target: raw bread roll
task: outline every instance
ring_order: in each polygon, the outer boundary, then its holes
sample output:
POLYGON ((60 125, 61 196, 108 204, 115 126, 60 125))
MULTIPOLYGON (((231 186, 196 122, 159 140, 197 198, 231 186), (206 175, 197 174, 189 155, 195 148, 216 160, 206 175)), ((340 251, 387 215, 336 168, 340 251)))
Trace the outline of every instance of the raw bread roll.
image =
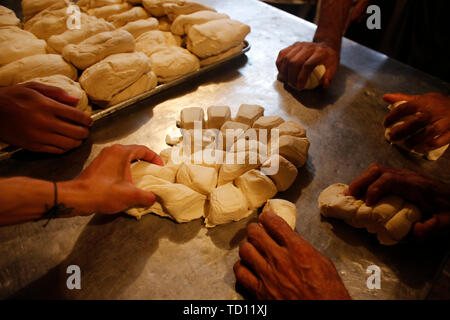
POLYGON ((218 147, 222 146, 221 150, 227 150, 231 148, 233 144, 237 142, 245 133, 249 128, 249 126, 243 123, 232 121, 226 121, 220 129, 221 136, 218 137, 222 139, 218 141, 218 147))
POLYGON ((138 52, 132 53, 121 53, 112 55, 85 70, 81 76, 79 82, 91 99, 100 103, 108 102, 112 100, 113 96, 120 92, 138 80, 144 74, 150 72, 151 68, 151 64, 148 57, 145 54, 138 52))
POLYGON ((173 22, 177 17, 181 15, 185 15, 200 11, 217 11, 213 8, 198 2, 192 1, 184 1, 176 3, 167 3, 163 4, 163 9, 166 16, 173 22))
POLYGON ((90 18, 87 23, 82 23, 80 29, 67 30, 61 34, 51 36, 47 41, 48 45, 54 50, 59 53, 62 52, 64 47, 69 44, 77 44, 90 37, 94 35, 102 32, 111 31, 116 28, 110 23, 102 19, 90 18))
POLYGON ((237 53, 242 51, 243 47, 244 49, 246 44, 242 43, 241 44, 226 51, 217 55, 208 57, 209 58, 201 59, 200 61, 200 65, 202 66, 206 66, 225 59, 237 53))
MULTIPOLYGON (((46 40, 53 35, 57 35, 62 33, 67 30, 67 9, 66 5, 61 8, 55 8, 52 6, 37 14, 29 20, 24 24, 24 29, 34 34, 37 38, 46 40)), ((82 24, 86 22, 86 14, 81 14, 81 22, 82 24)))
POLYGON ((230 160, 230 156, 226 161, 221 167, 219 172, 218 181, 218 186, 223 185, 227 183, 232 182, 237 178, 245 173, 250 170, 258 168, 261 166, 261 160, 258 154, 253 152, 239 152, 235 154, 232 154, 231 161, 230 160), (237 161, 238 158, 241 161, 237 161))
POLYGON ((324 65, 319 65, 315 67, 308 78, 306 83, 304 87, 304 89, 313 89, 317 87, 320 83, 321 78, 322 78, 326 71, 326 69, 324 65))
POLYGON ((223 19, 219 20, 215 20, 199 25, 192 26, 188 33, 187 42, 187 48, 196 55, 201 58, 206 58, 217 55, 241 44, 250 31, 250 27, 238 21, 229 19, 223 19))
POLYGON ((130 33, 124 30, 118 29, 117 30, 104 32, 95 35, 77 44, 70 44, 64 47, 62 54, 65 59, 73 64, 79 69, 83 70, 100 61, 110 55, 120 53, 133 52, 135 47, 135 39, 130 33))
POLYGON ((358 209, 364 202, 360 200, 358 200, 352 196, 346 196, 345 193, 348 189, 348 186, 344 184, 339 183, 331 185, 322 191, 318 199, 319 209, 323 216, 327 217, 331 217, 340 219, 347 220, 351 219, 356 213, 358 209))
POLYGON ((176 182, 185 185, 190 188, 200 193, 208 196, 217 185, 217 172, 214 168, 210 167, 206 167, 198 165, 192 164, 188 164, 182 163, 177 173, 176 182))
POLYGON ((386 196, 379 200, 379 201, 376 205, 372 207, 371 221, 366 227, 368 232, 373 233, 378 233, 386 222, 393 217, 396 213, 400 211, 403 206, 404 202, 402 198, 395 196, 386 196))
POLYGON ((159 24, 158 20, 152 17, 151 18, 138 20, 136 21, 129 22, 124 26, 121 28, 131 33, 135 39, 136 38, 137 38, 144 33, 153 30, 157 30, 159 25, 159 24))
POLYGON ((283 123, 284 123, 284 121, 281 117, 277 116, 263 116, 259 118, 254 122, 252 127, 256 129, 264 129, 269 130, 273 128, 277 127, 283 123))
POLYGON ((183 140, 183 136, 173 137, 169 135, 166 135, 165 141, 167 145, 173 146, 178 144, 182 142, 183 140))
POLYGON ((181 0, 142 0, 142 3, 145 9, 153 16, 157 17, 161 17, 165 15, 164 8, 163 10, 163 5, 167 3, 181 3, 185 1, 181 0))
POLYGON ((239 109, 237 114, 235 118, 235 121, 240 122, 246 124, 250 127, 253 126, 254 122, 259 119, 259 118, 264 116, 264 109, 263 107, 258 105, 254 105, 242 104, 239 109))
POLYGON ((227 151, 235 153, 238 152, 253 152, 257 153, 262 156, 266 156, 267 158, 267 145, 256 139, 248 139, 243 135, 238 138, 236 142, 232 144, 231 148, 227 151))
MULTIPOLYGON (((397 145, 403 149, 407 150, 413 153, 421 156, 425 156, 428 160, 438 160, 445 152, 449 146, 449 144, 446 145, 436 149, 428 151, 416 150, 412 150, 407 147, 404 142, 404 140, 396 142, 392 142, 390 138, 390 132, 393 127, 402 124, 404 120, 402 120, 385 129, 385 136, 386 140, 392 143, 397 145)), ((388 106, 389 109, 392 110, 402 104, 408 102, 406 101, 400 101, 388 106)))
POLYGON ((46 41, 37 39, 32 33, 16 27, 0 27, 0 66, 2 66, 19 59, 29 56, 41 54, 46 54, 46 41))
POLYGON ((152 54, 150 58, 153 70, 153 71, 157 76, 159 82, 165 83, 176 79, 184 75, 198 70, 200 66, 198 58, 185 49, 184 48, 172 46, 152 54))
POLYGON ((0 27, 11 26, 15 26, 19 27, 21 24, 20 19, 18 19, 14 12, 8 8, 0 5, 0 27))
POLYGON ((132 179, 135 184, 138 184, 142 178, 149 175, 165 180, 171 183, 175 183, 176 176, 178 171, 179 167, 178 165, 173 165, 161 166, 151 163, 144 161, 137 161, 131 165, 131 173, 132 179))
MULTIPOLYGON (((278 153, 285 158, 294 164, 298 168, 304 165, 306 161, 308 155, 308 151, 310 143, 308 139, 285 135, 279 137, 279 148, 278 153)), ((274 150, 272 148, 271 153, 273 154, 274 150)))
POLYGON ((279 136, 286 135, 298 137, 306 137, 306 131, 301 124, 295 121, 291 120, 290 120, 283 123, 276 127, 279 131, 279 136))
POLYGON ((107 17, 107 20, 114 24, 117 28, 121 27, 130 22, 142 19, 146 19, 150 17, 149 16, 147 12, 141 7, 133 7, 132 9, 107 17))
POLYGON ((66 76, 73 80, 77 80, 77 72, 76 68, 66 62, 60 55, 50 54, 42 54, 26 57, 10 63, 0 68, 0 86, 9 86, 35 78, 40 77, 45 77, 58 74, 66 76))
POLYGON ((87 10, 87 13, 92 16, 94 16, 98 18, 107 18, 119 13, 124 12, 128 10, 132 7, 129 3, 125 2, 125 3, 116 4, 104 6, 98 8, 94 8, 87 10))
POLYGON ((76 108, 90 115, 92 113, 92 109, 89 103, 88 98, 85 92, 81 87, 79 83, 63 75, 55 75, 46 77, 36 78, 31 79, 26 82, 35 82, 40 83, 51 86, 58 87, 62 89, 70 95, 79 99, 78 104, 77 102, 76 108))
POLYGON ((181 37, 175 36, 169 32, 165 32, 158 30, 151 30, 140 35, 136 40, 136 50, 145 53, 149 58, 155 53, 162 50, 166 49, 171 46, 181 46, 181 37))
POLYGON ((52 6, 65 6, 67 7, 70 3, 70 1, 66 0, 22 0, 21 5, 22 7, 22 11, 24 18, 25 23, 27 21, 40 12, 52 6))
POLYGON ((210 106, 207 110, 207 118, 208 116, 207 124, 207 128, 211 128, 220 129, 225 122, 231 119, 231 112, 230 107, 226 106, 210 106))
POLYGON ((188 130, 184 129, 182 130, 183 138, 183 147, 185 152, 191 153, 202 150, 208 147, 211 149, 216 149, 216 144, 215 146, 216 138, 216 133, 212 130, 202 130, 198 132, 194 130, 190 129, 188 130))
MULTIPOLYGON (((88 0, 87 3, 88 8, 96 8, 111 5, 116 4, 120 4, 125 1, 121 0, 88 0)), ((78 2, 78 5, 80 5, 80 2, 78 2)))
POLYGON ((208 228, 234 221, 238 221, 249 216, 253 211, 248 208, 246 199, 242 192, 232 184, 229 183, 218 187, 212 191, 210 196, 209 211, 205 220, 205 224, 208 228))
POLYGON ((277 193, 277 189, 275 185, 272 180, 258 170, 253 169, 248 171, 239 177, 234 181, 235 185, 240 189, 245 196, 247 200, 248 206, 252 209, 261 207, 267 200, 273 197, 277 193))
POLYGON ((227 130, 239 130, 243 133, 249 129, 250 128, 249 125, 240 122, 232 121, 226 121, 222 126, 220 129, 220 130, 224 136, 225 135, 227 130))
POLYGON ((280 199, 271 199, 266 202, 266 204, 261 212, 268 211, 272 211, 286 221, 289 226, 294 230, 296 225, 296 219, 297 213, 295 204, 292 203, 286 200, 280 199))
POLYGON ((160 31, 170 32, 171 30, 171 21, 165 16, 158 20, 159 22, 159 27, 158 27, 160 31))
POLYGON ((190 129, 194 129, 194 123, 197 122, 201 122, 202 127, 204 127, 204 111, 202 108, 198 107, 191 107, 189 108, 185 108, 181 110, 179 123, 177 123, 180 128, 190 130, 190 129))
POLYGON ((109 101, 108 106, 112 106, 129 99, 139 95, 156 87, 157 85, 157 78, 153 71, 145 74, 134 83, 128 87, 117 94, 113 96, 111 101, 109 101))
POLYGON ((202 24, 214 20, 229 19, 229 15, 219 13, 212 11, 207 10, 205 11, 200 11, 185 15, 186 14, 180 15, 173 21, 171 28, 171 32, 178 35, 182 36, 188 33, 191 27, 194 25, 202 24))
POLYGON ((297 168, 289 161, 283 157, 275 154, 270 156, 270 157, 267 161, 262 164, 261 170, 263 173, 268 175, 274 182, 279 192, 285 191, 292 185, 295 180, 297 176, 298 172, 297 168), (276 174, 271 174, 271 167, 278 165, 278 170, 276 174))

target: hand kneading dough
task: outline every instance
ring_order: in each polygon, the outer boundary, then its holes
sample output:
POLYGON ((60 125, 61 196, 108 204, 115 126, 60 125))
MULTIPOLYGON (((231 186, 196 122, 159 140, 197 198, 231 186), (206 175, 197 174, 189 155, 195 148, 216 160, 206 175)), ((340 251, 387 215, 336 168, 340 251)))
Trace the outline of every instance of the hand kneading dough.
POLYGON ((220 129, 225 122, 231 119, 231 111, 229 107, 227 106, 210 106, 207 110, 207 128, 212 129, 212 128, 219 129, 220 129))
POLYGON ((279 154, 294 164, 298 168, 304 165, 306 161, 308 154, 309 145, 310 145, 308 138, 302 138, 284 135, 279 137, 279 154))
POLYGON ((351 219, 355 214, 358 209, 363 203, 363 201, 357 199, 352 196, 346 196, 345 193, 348 189, 348 186, 344 184, 339 183, 331 185, 322 191, 318 199, 319 208, 321 213, 326 217, 331 217, 346 220, 351 219))
POLYGON ((177 173, 179 166, 177 165, 173 165, 161 166, 151 163, 144 161, 139 161, 131 164, 131 173, 133 182, 136 184, 145 176, 150 175, 167 181, 173 183, 175 183, 177 173))
POLYGON ((77 44, 90 37, 96 34, 107 31, 111 31, 116 28, 110 23, 102 19, 94 18, 87 23, 82 23, 80 29, 67 30, 60 34, 51 36, 47 41, 50 47, 57 52, 62 52, 64 47, 69 44, 77 44))
POLYGON ((158 29, 159 24, 158 20, 152 17, 151 18, 138 20, 136 21, 129 22, 120 28, 129 32, 133 35, 134 38, 137 38, 142 34, 149 31, 158 29))
POLYGON ((145 54, 138 52, 126 53, 115 54, 110 56, 85 70, 81 76, 79 82, 92 100, 100 102, 111 101, 113 96, 137 81, 143 74, 148 73, 151 69, 151 65, 149 59, 145 54))
POLYGON ((16 60, 29 56, 41 54, 46 54, 46 41, 38 39, 31 33, 16 27, 0 27, 0 66, 5 65, 16 60))
POLYGON ((294 230, 296 225, 296 219, 297 213, 295 204, 292 203, 286 200, 280 199, 271 199, 266 202, 266 204, 261 212, 267 211, 271 211, 275 213, 288 223, 288 225, 294 230))
POLYGON ((285 191, 292 185, 295 180, 297 176, 298 172, 297 168, 289 161, 283 157, 279 155, 273 155, 261 166, 261 171, 269 176, 274 182, 279 192, 280 191, 285 191), (267 172, 263 169, 267 168, 268 169, 277 164, 278 162, 278 173, 271 175, 268 174, 271 172, 267 172))
POLYGON ((239 177, 235 179, 235 184, 242 192, 246 197, 249 208, 258 208, 262 206, 267 200, 273 197, 277 193, 277 189, 275 185, 272 180, 258 170, 252 169, 239 177))
POLYGON ((124 30, 118 29, 117 30, 99 33, 77 44, 70 44, 64 47, 62 54, 65 59, 73 64, 78 68, 83 70, 111 55, 118 53, 133 52, 135 47, 135 39, 130 33, 124 30))
POLYGON ((150 18, 147 12, 141 7, 133 7, 132 9, 107 17, 106 19, 112 23, 118 28, 123 26, 129 22, 135 21, 137 20, 150 18))
POLYGON ((35 78, 40 77, 44 77, 59 74, 64 75, 75 81, 77 77, 77 72, 76 68, 66 62, 60 55, 50 54, 41 54, 27 57, 21 59, 10 63, 0 68, 0 86, 9 86, 35 78))
POLYGON ((153 71, 145 74, 135 82, 131 85, 123 90, 112 97, 111 101, 109 101, 108 106, 112 106, 129 99, 135 97, 156 87, 157 85, 157 78, 153 71))
POLYGON ((21 4, 22 8, 22 12, 24 17, 25 22, 32 18, 33 16, 46 9, 52 6, 59 6, 57 5, 63 6, 67 6, 70 2, 71 1, 63 0, 22 0, 21 4))
POLYGON ((303 127, 302 125, 295 121, 291 120, 290 120, 283 123, 276 127, 275 128, 279 130, 279 136, 286 135, 298 137, 306 137, 306 131, 303 127))
POLYGON ((219 172, 218 181, 219 186, 233 181, 240 176, 250 170, 258 168, 261 166, 260 162, 260 158, 258 154, 253 152, 241 152, 237 153, 232 155, 234 155, 232 163, 224 163, 221 167, 219 172), (243 158, 243 163, 237 163, 237 158, 243 158))
POLYGON ((13 11, 6 7, 0 5, 0 27, 11 26, 20 26, 21 22, 20 21, 17 17, 13 11))
POLYGON ((176 182, 185 185, 190 188, 200 193, 208 196, 217 185, 217 172, 214 168, 210 167, 205 167, 198 165, 192 164, 188 164, 182 163, 177 173, 176 182))
POLYGON ((253 211, 248 209, 247 200, 240 190, 230 183, 228 183, 213 190, 210 196, 209 211, 204 224, 209 228, 217 225, 224 224, 234 221, 238 221, 250 215, 253 211))
POLYGON ((30 80, 26 82, 36 82, 51 86, 59 87, 65 91, 70 95, 79 99, 78 104, 77 102, 76 108, 88 114, 92 114, 92 110, 89 105, 88 98, 85 92, 81 87, 79 83, 63 75, 53 75, 53 76, 30 79, 30 80))
POLYGON ((171 81, 184 75, 198 70, 200 66, 198 58, 185 49, 180 47, 169 47, 153 54, 150 58, 153 72, 157 75, 158 81, 163 83, 171 81))
POLYGON ((258 105, 254 105, 242 104, 239 109, 237 114, 235 118, 235 121, 240 122, 246 124, 251 127, 254 123, 255 121, 264 116, 264 109, 263 107, 258 105))
POLYGON ((105 18, 105 19, 119 13, 124 12, 128 10, 132 7, 129 3, 125 2, 126 3, 115 4, 104 6, 97 8, 93 8, 88 10, 87 13, 92 16, 94 16, 98 18, 105 18))
POLYGON ((195 122, 201 122, 203 128, 204 124, 204 112, 202 108, 198 107, 192 107, 190 108, 185 108, 181 110, 180 117, 179 127, 187 130, 194 129, 194 126, 195 122))
POLYGON ((157 17, 161 17, 165 15, 164 8, 163 10, 163 5, 167 3, 181 3, 185 1, 181 0, 142 0, 142 3, 145 9, 153 16, 157 17))
MULTIPOLYGON (((404 141, 392 142, 390 138, 390 132, 393 127, 399 125, 403 123, 403 121, 400 121, 385 129, 385 136, 386 140, 392 143, 397 145, 403 149, 407 150, 413 153, 417 154, 421 156, 425 156, 428 160, 438 160, 445 152, 449 146, 449 144, 433 150, 427 151, 415 150, 411 150, 405 145, 404 141)), ((388 106, 389 109, 392 110, 398 106, 404 103, 406 103, 406 101, 400 101, 388 106)))
POLYGON ((196 55, 201 58, 206 58, 217 55, 241 44, 250 31, 250 27, 238 21, 229 19, 223 19, 219 20, 215 20, 199 25, 192 26, 188 33, 187 44, 187 48, 196 55))
POLYGON ((217 11, 213 8, 198 2, 192 1, 184 1, 176 3, 166 3, 162 5, 165 15, 173 22, 178 16, 190 14, 195 12, 208 10, 209 11, 217 11))
POLYGON ((188 33, 192 25, 196 25, 205 23, 214 20, 229 19, 229 15, 219 13, 212 11, 206 10, 208 11, 200 11, 185 15, 185 14, 178 16, 173 22, 171 28, 171 32, 181 36, 188 33))
POLYGON ((315 67, 312 72, 308 78, 306 83, 304 87, 304 89, 308 89, 306 90, 317 88, 315 87, 319 86, 321 78, 322 78, 326 71, 326 69, 324 65, 319 65, 315 67))
POLYGON ((167 49, 167 47, 175 46, 179 47, 181 44, 181 37, 175 36, 169 32, 165 32, 158 30, 151 30, 140 35, 136 40, 136 50, 145 53, 149 58, 155 53, 162 50, 167 49))

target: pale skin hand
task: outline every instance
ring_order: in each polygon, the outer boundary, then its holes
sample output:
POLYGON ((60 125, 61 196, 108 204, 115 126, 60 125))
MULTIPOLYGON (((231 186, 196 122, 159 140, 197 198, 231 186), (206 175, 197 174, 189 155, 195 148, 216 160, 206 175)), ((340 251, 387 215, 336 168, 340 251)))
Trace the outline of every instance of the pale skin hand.
POLYGON ((62 89, 37 83, 27 83, 8 87, 0 88, 0 140, 14 146, 19 146, 31 151, 60 154, 79 146, 89 135, 89 127, 94 123, 88 115, 74 107, 79 100, 69 95, 62 89))
POLYGON ((419 206, 423 215, 423 221, 417 223, 413 226, 412 235, 419 239, 423 239, 446 235, 450 229, 450 186, 443 184, 438 181, 430 179, 409 170, 393 168, 376 163, 374 163, 350 184, 348 194, 358 198, 364 198, 367 205, 372 206, 376 204, 383 196, 393 194, 419 206))
POLYGON ((316 250, 297 233, 291 229, 285 221, 272 212, 263 212, 259 218, 259 223, 252 223, 247 228, 247 238, 240 244, 239 253, 241 259, 233 266, 237 282, 245 288, 258 299, 351 299, 332 262, 316 250))
MULTIPOLYGON (((155 196, 152 192, 140 190, 132 182, 130 167, 131 162, 135 160, 144 160, 159 165, 164 165, 160 157, 155 153, 146 147, 134 145, 130 146, 115 145, 103 149, 88 167, 75 179, 70 181, 57 183, 59 203, 63 203, 67 208, 74 208, 68 216, 89 215, 94 213, 107 214, 114 214, 132 207, 149 207, 155 202, 155 196)), ((47 208, 53 206, 54 196, 53 183, 46 181, 22 177, 0 179, 0 225, 19 223, 40 218, 47 208)))

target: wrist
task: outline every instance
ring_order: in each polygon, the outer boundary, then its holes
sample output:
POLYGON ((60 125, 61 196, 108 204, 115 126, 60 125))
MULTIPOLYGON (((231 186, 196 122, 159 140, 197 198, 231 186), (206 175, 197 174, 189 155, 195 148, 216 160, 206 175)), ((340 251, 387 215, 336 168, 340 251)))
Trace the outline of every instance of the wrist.
POLYGON ((90 215, 96 211, 96 205, 89 190, 89 184, 83 181, 75 179, 70 181, 63 182, 57 183, 58 191, 58 200, 59 204, 64 204, 65 207, 73 209, 71 213, 67 215, 67 216, 90 215))
POLYGON ((327 32, 323 32, 319 30, 317 30, 313 40, 314 43, 323 44, 331 48, 336 51, 337 54, 340 55, 341 43, 342 39, 340 35, 336 36, 332 35, 327 32))

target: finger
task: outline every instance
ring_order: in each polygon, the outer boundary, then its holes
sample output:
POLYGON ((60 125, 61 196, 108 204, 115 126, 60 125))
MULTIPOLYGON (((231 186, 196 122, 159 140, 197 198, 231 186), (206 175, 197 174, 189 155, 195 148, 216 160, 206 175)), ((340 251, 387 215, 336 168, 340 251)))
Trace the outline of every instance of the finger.
POLYGON ((243 263, 254 271, 256 275, 260 275, 265 274, 267 267, 267 263, 261 254, 257 251, 255 247, 245 239, 241 243, 239 247, 239 255, 243 263))
POLYGON ((440 213, 435 215, 429 219, 423 222, 416 223, 413 227, 413 235, 417 238, 421 240, 425 240, 435 236, 448 235, 448 231, 450 230, 450 212, 446 212, 444 213, 440 213))
POLYGON ((140 145, 131 145, 127 146, 123 146, 130 152, 129 162, 131 163, 132 161, 139 160, 143 160, 157 165, 164 166, 164 163, 160 157, 160 156, 150 149, 148 147, 140 145))
POLYGON ((276 65, 278 70, 280 71, 281 65, 281 63, 285 57, 293 48, 297 46, 297 43, 295 43, 290 46, 280 51, 276 61, 276 65))
POLYGON ((289 242, 289 237, 294 233, 295 233, 285 221, 273 212, 269 211, 264 211, 259 215, 259 220, 268 234, 278 245, 283 246, 287 246, 289 242))
POLYGON ((287 71, 287 76, 288 84, 293 87, 297 89, 297 80, 305 62, 308 60, 311 55, 311 51, 309 50, 298 50, 292 57, 289 62, 288 68, 287 71))
POLYGON ((450 142, 450 132, 447 131, 446 121, 443 119, 436 122, 430 125, 424 130, 416 134, 407 140, 405 142, 408 148, 413 149, 417 151, 421 150, 426 151, 438 148, 447 144, 450 142))
POLYGON ((289 64, 290 66, 291 61, 298 53, 302 51, 302 48, 294 48, 286 54, 286 55, 282 60, 280 66, 280 73, 285 80, 288 80, 289 64))
POLYGON ((42 134, 40 140, 41 143, 47 145, 51 146, 56 147, 65 151, 67 151, 75 148, 81 145, 82 141, 83 140, 78 140, 66 137, 61 135, 55 134, 42 134))
POLYGON ((323 88, 328 88, 330 85, 336 70, 336 68, 333 64, 333 66, 327 66, 326 70, 320 82, 323 88))
POLYGON ((368 167, 365 171, 350 184, 349 189, 349 195, 359 198, 366 193, 367 188, 376 180, 380 177, 383 171, 383 166, 377 163, 374 163, 368 167))
POLYGON ((404 117, 413 114, 415 114, 418 110, 416 105, 411 103, 405 103, 398 106, 389 112, 386 116, 383 122, 383 126, 386 128, 401 120, 404 117))
POLYGON ((148 207, 152 206, 155 202, 156 200, 156 196, 153 192, 149 191, 145 191, 135 187, 136 186, 132 185, 133 191, 134 196, 133 197, 131 206, 134 207, 148 207))
POLYGON ((24 146, 24 149, 34 152, 46 153, 53 154, 61 154, 65 152, 66 152, 66 150, 53 146, 46 145, 40 144, 37 144, 29 146, 24 146))
POLYGON ((300 90, 304 88, 306 84, 308 79, 316 66, 323 60, 323 56, 320 54, 316 53, 310 56, 309 56, 307 60, 303 64, 300 72, 296 80, 296 88, 300 90))
POLYGON ((46 85, 41 83, 33 82, 29 82, 24 84, 25 87, 36 90, 47 97, 68 105, 74 106, 79 102, 79 98, 71 96, 67 92, 62 89, 58 87, 46 85))
POLYGON ((49 127, 51 127, 54 133, 66 136, 67 137, 80 140, 85 139, 89 136, 89 130, 87 127, 83 126, 78 126, 64 121, 60 119, 54 118, 49 127))
POLYGON ((428 116, 422 113, 418 113, 405 119, 403 123, 391 127, 389 135, 391 141, 399 141, 403 140, 412 135, 416 133, 421 129, 425 127, 428 123, 428 116))
POLYGON ((394 180, 396 179, 394 175, 387 172, 382 174, 379 178, 368 187, 366 194, 366 201, 365 201, 368 206, 373 206, 378 202, 381 197, 392 192, 392 187, 395 182, 394 180))
POLYGON ((256 223, 250 223, 247 228, 247 236, 248 240, 262 255, 266 257, 273 256, 274 253, 278 252, 280 248, 274 240, 269 236, 264 228, 260 225, 256 223))
POLYGON ((245 266, 240 262, 242 261, 238 261, 234 264, 233 269, 236 277, 236 281, 246 289, 250 292, 256 295, 256 293, 260 292, 261 288, 260 280, 245 266))
POLYGON ((416 99, 421 96, 417 95, 409 95, 401 93, 390 93, 383 95, 383 97, 382 97, 385 102, 392 104, 396 102, 403 101, 411 101, 416 99))
POLYGON ((46 98, 47 106, 51 109, 55 116, 62 119, 70 121, 77 124, 83 125, 88 127, 93 124, 93 120, 89 115, 82 111, 73 107, 63 104, 49 98, 45 97, 46 98))

